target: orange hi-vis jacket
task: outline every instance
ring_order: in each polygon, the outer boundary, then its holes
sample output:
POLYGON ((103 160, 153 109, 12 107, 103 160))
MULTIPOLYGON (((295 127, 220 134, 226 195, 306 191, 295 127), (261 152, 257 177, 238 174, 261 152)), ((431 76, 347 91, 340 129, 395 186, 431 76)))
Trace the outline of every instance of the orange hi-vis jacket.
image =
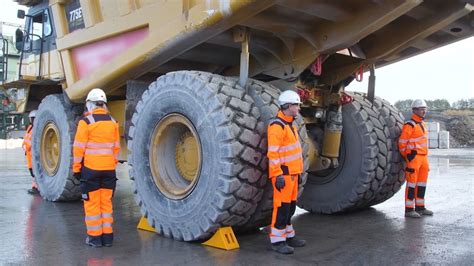
POLYGON ((267 132, 268 136, 268 151, 267 155, 269 162, 269 178, 275 177, 281 175, 295 175, 303 173, 303 165, 302 150, 298 135, 298 130, 296 126, 292 125, 294 118, 286 115, 281 111, 279 111, 276 118, 270 121, 267 132))
POLYGON ((410 121, 409 119, 403 126, 401 135, 399 139, 399 150, 402 155, 406 158, 407 154, 410 154, 412 150, 416 151, 418 155, 428 155, 428 131, 423 119, 415 114, 413 114, 410 121))
POLYGON ((82 163, 86 167, 93 170, 114 170, 117 163, 120 149, 120 140, 118 123, 110 116, 106 110, 102 108, 99 108, 94 110, 79 121, 73 147, 73 154, 74 158, 73 167, 73 172, 77 173, 81 171, 82 163))
POLYGON ((33 128, 31 124, 30 124, 27 129, 23 141, 22 146, 26 154, 27 164, 28 168, 32 168, 32 164, 31 145, 32 130, 33 128))

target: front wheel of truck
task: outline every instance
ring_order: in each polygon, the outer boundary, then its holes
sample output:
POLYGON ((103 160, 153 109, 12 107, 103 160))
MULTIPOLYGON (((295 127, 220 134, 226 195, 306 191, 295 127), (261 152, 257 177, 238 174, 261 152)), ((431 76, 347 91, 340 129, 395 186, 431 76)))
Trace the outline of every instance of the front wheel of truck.
POLYGON ((261 155, 257 150, 262 137, 255 133, 259 111, 254 106, 253 101, 236 82, 217 75, 201 72, 180 71, 169 73, 160 77, 144 92, 132 118, 128 142, 130 171, 130 176, 133 181, 135 198, 143 214, 156 231, 167 237, 187 241, 208 239, 219 227, 243 225, 250 217, 262 195, 255 183, 260 177, 260 173, 253 170, 262 160, 261 155))
POLYGON ((62 94, 53 94, 45 97, 39 106, 35 118, 32 136, 32 151, 33 171, 38 184, 41 196, 45 199, 51 201, 67 201, 79 199, 81 195, 80 190, 79 183, 72 175, 72 164, 73 160, 72 151, 72 145, 76 129, 75 116, 70 105, 65 102, 62 94))

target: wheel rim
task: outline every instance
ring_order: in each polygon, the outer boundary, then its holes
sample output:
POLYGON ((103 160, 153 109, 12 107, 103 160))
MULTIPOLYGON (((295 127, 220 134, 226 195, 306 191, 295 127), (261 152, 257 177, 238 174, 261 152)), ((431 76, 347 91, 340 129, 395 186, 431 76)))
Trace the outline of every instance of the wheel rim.
POLYGON ((41 135, 41 142, 40 147, 41 145, 40 159, 42 167, 45 171, 47 175, 52 176, 56 173, 59 167, 61 154, 60 153, 60 137, 59 131, 56 125, 52 122, 48 122, 44 128, 41 135))
POLYGON ((201 167, 201 144, 197 133, 193 125, 187 118, 180 114, 169 114, 159 121, 152 132, 149 155, 151 171, 155 184, 162 194, 171 199, 182 199, 189 195, 197 184, 201 167))

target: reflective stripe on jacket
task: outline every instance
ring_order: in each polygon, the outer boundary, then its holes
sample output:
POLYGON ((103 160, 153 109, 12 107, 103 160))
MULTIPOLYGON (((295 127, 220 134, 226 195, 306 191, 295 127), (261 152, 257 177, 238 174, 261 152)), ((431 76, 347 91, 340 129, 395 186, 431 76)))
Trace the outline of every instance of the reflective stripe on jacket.
POLYGON ((87 168, 95 170, 114 170, 117 163, 120 147, 119 127, 117 122, 109 115, 105 109, 100 108, 93 111, 93 112, 80 120, 77 129, 73 146, 73 172, 81 172, 82 162, 87 168))
POLYGON ((405 158, 407 154, 410 154, 412 150, 416 150, 417 154, 422 155, 428 154, 428 131, 425 124, 421 118, 414 114, 413 114, 412 118, 404 124, 401 135, 398 142, 399 151, 405 158))
POLYGON ((32 161, 31 148, 31 144, 32 138, 31 140, 32 134, 32 130, 33 128, 31 124, 30 124, 27 129, 23 141, 22 146, 25 152, 27 161, 28 168, 32 168, 32 161))
POLYGON ((283 112, 279 111, 277 117, 271 121, 270 121, 267 132, 268 136, 268 150, 267 155, 269 162, 269 177, 275 177, 279 175, 290 175, 301 174, 303 170, 302 150, 298 135, 298 129, 292 123, 295 118, 284 115, 283 112))

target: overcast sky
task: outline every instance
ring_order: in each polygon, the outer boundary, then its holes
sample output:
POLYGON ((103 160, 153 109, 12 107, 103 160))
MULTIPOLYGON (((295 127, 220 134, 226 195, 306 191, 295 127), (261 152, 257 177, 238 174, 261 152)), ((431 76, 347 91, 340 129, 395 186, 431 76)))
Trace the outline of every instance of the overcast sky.
MULTIPOLYGON (((427 100, 442 99, 446 99, 451 103, 460 99, 474 98, 474 37, 467 39, 442 47, 375 70, 376 80, 375 94, 390 101, 392 104, 398 100, 408 99, 423 98, 427 100)), ((352 82, 347 90, 367 91, 368 81, 368 73, 364 73, 364 78, 363 82, 352 82)))
MULTIPOLYGON (((376 95, 386 99, 393 104, 398 100, 408 99, 423 98, 428 100, 439 99, 446 99, 451 103, 460 99, 474 98, 474 37, 443 47, 434 50, 376 70, 376 87, 375 91, 376 95)), ((16 19, 16 11, 20 8, 25 8, 10 0, 0 0, 0 21, 7 21, 23 25, 23 20, 16 19)), ((354 81, 348 88, 348 90, 367 91, 368 73, 364 73, 364 78, 363 82, 358 82, 354 81)), ((13 32, 15 29, 4 27, 3 32, 9 31, 13 32)))

